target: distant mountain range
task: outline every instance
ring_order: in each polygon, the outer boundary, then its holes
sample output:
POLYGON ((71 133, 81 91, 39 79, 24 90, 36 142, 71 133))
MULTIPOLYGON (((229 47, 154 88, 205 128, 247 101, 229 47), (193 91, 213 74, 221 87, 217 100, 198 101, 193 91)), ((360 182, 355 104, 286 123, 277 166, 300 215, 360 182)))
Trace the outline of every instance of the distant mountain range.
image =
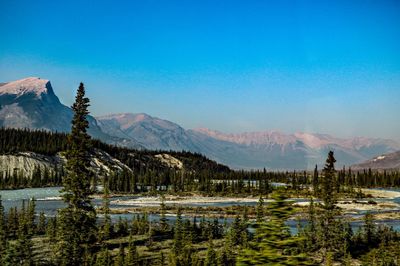
MULTIPOLYGON (((126 113, 122 114, 113 114, 95 118, 89 116, 90 126, 89 134, 108 143, 129 147, 165 150, 186 150, 201 153, 212 159, 237 169, 264 168, 276 170, 311 169, 317 164, 322 167, 329 150, 334 150, 337 160, 338 167, 359 163, 381 154, 390 153, 400 150, 400 144, 392 140, 359 137, 347 139, 337 138, 326 134, 304 133, 287 134, 277 131, 253 132, 237 134, 228 134, 204 128, 186 130, 177 124, 142 113, 138 114, 126 113)), ((0 126, 8 127, 42 129, 66 132, 70 129, 70 123, 72 116, 71 109, 62 104, 54 93, 49 81, 36 78, 28 78, 16 81, 0 84, 0 126)))

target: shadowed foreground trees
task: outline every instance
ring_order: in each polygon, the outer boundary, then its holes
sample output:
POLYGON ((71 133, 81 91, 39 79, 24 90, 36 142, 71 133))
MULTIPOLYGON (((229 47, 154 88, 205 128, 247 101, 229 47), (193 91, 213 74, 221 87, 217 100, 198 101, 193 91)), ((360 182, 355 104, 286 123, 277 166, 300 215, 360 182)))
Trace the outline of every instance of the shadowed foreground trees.
POLYGON ((270 216, 267 221, 259 219, 256 234, 253 241, 250 244, 250 248, 244 249, 237 259, 237 265, 312 265, 311 261, 307 259, 307 255, 298 252, 298 248, 301 238, 291 235, 289 228, 285 223, 292 213, 293 210, 284 194, 281 192, 277 192, 272 195, 273 201, 268 206, 268 213, 270 216))

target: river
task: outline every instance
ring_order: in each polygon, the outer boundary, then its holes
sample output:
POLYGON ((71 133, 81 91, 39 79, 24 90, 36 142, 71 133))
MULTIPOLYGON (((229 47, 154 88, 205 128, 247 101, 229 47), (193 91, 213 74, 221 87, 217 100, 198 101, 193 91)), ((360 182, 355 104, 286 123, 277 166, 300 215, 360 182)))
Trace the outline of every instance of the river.
MULTIPOLYGON (((60 191, 62 187, 48 187, 46 188, 32 188, 13 190, 0 190, 3 205, 6 212, 12 207, 20 208, 22 204, 23 200, 28 200, 32 198, 36 199, 36 213, 44 212, 46 216, 50 217, 55 215, 58 209, 62 208, 66 205, 62 200, 60 191)), ((166 201, 166 204, 175 204, 185 206, 190 206, 194 207, 205 206, 224 207, 238 205, 245 206, 253 206, 257 204, 257 200, 253 198, 247 198, 237 199, 218 197, 193 197, 188 200, 182 200, 166 201)), ((159 198, 154 197, 132 196, 120 196, 110 198, 110 209, 116 208, 133 207, 138 208, 152 206, 159 206, 160 202, 159 198)), ((378 224, 385 224, 393 227, 396 231, 400 231, 400 220, 381 220, 376 222, 378 224)), ((127 213, 125 214, 113 214, 111 219, 115 221, 122 217, 131 220, 137 213, 127 213)), ((288 224, 294 231, 298 222, 290 220, 288 224)), ((93 199, 93 204, 97 207, 102 204, 102 199, 93 199)), ((159 219, 159 215, 153 214, 148 216, 150 220, 155 221, 159 219)), ((351 222, 354 229, 361 226, 363 222, 351 222)), ((400 196, 392 199, 386 199, 400 204, 400 196)), ((175 220, 175 216, 166 216, 171 223, 175 220)), ((361 211, 352 216, 362 216, 365 212, 361 211)), ((400 191, 400 189, 384 189, 390 191, 400 191)), ((295 199, 296 202, 304 202, 304 199, 295 199)), ((231 223, 233 218, 227 218, 226 222, 231 223)), ((218 219, 222 224, 226 219, 218 219)), ((374 199, 378 201, 383 199, 374 199)), ((380 211, 374 211, 375 214, 380 211)))

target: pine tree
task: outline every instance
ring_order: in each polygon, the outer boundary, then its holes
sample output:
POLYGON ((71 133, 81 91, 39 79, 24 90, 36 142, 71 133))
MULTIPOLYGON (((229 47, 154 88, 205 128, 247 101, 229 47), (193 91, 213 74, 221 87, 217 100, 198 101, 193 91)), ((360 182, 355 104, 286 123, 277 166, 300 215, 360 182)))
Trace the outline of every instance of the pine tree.
POLYGON ((304 233, 306 238, 306 246, 307 250, 312 251, 318 249, 317 240, 317 223, 314 202, 312 198, 311 197, 310 202, 308 209, 308 222, 304 229, 304 233))
POLYGON ((333 210, 335 206, 336 201, 335 200, 334 190, 335 186, 335 172, 334 163, 337 161, 335 160, 333 151, 329 151, 328 156, 324 169, 323 168, 324 176, 322 182, 322 198, 324 205, 324 209, 329 210, 333 210))
POLYGON ((375 240, 376 229, 375 225, 373 221, 373 216, 372 214, 368 212, 364 217, 364 224, 363 228, 364 240, 367 246, 371 246, 374 244, 375 240))
POLYGON ((139 261, 138 260, 139 256, 137 252, 137 249, 135 245, 131 234, 129 238, 128 248, 127 253, 125 260, 125 265, 128 266, 135 266, 139 265, 139 261))
POLYGON ((118 254, 115 260, 114 265, 115 266, 124 266, 125 264, 125 250, 123 245, 121 244, 120 243, 118 254))
POLYGON ((104 188, 103 195, 103 204, 102 208, 104 213, 104 223, 101 229, 100 236, 101 240, 103 241, 109 239, 111 235, 113 230, 111 221, 110 210, 110 199, 109 190, 108 179, 106 176, 103 181, 103 190, 104 188))
POLYGON ((268 210, 271 216, 269 222, 260 222, 260 227, 256 234, 255 239, 258 240, 240 254, 237 261, 237 265, 308 265, 312 264, 304 254, 297 254, 296 250, 298 247, 301 239, 295 236, 291 236, 289 229, 285 223, 293 211, 282 192, 273 194, 274 201, 268 205, 268 210))
POLYGON ((165 197, 164 195, 161 196, 160 213, 160 228, 162 232, 164 232, 168 230, 168 225, 166 216, 166 212, 165 197))
POLYGON ((175 256, 179 256, 180 252, 182 251, 183 245, 183 230, 181 214, 181 209, 179 208, 177 212, 177 218, 175 223, 174 232, 174 237, 173 250, 172 250, 175 256))
POLYGON ((159 263, 160 266, 164 266, 165 264, 165 259, 164 254, 161 250, 160 254, 160 258, 159 263))
POLYGON ((230 265, 229 262, 228 254, 226 249, 224 247, 220 252, 218 256, 218 266, 223 266, 230 265))
POLYGON ((90 154, 91 144, 90 137, 87 132, 89 125, 87 118, 89 103, 89 99, 85 97, 85 90, 82 82, 78 89, 75 101, 72 107, 74 113, 71 132, 68 137, 69 148, 66 153, 67 165, 66 164, 67 174, 63 180, 63 198, 68 206, 59 212, 58 244, 57 251, 58 263, 61 265, 81 265, 85 248, 89 248, 89 245, 94 242, 96 226, 96 213, 89 197, 92 193, 90 187, 91 173, 89 169, 90 163, 90 154))
POLYGON ((15 250, 17 251, 16 256, 18 259, 21 265, 32 265, 34 264, 33 259, 33 244, 31 239, 32 235, 30 233, 29 224, 25 221, 24 221, 19 225, 18 236, 15 246, 15 250))
POLYGON ((313 175, 312 182, 314 195, 317 196, 319 193, 319 178, 318 167, 319 166, 315 165, 314 173, 313 175))
POLYGON ((208 243, 208 247, 207 251, 206 256, 205 266, 216 266, 218 265, 217 260, 217 255, 214 249, 213 240, 212 241, 212 236, 210 235, 208 243))
POLYGON ((46 230, 46 218, 44 212, 41 212, 39 216, 39 220, 37 226, 37 233, 41 235, 44 234, 45 234, 46 230))
POLYGON ((54 243, 56 241, 57 233, 57 219, 56 217, 52 217, 50 218, 49 219, 46 228, 46 235, 49 239, 50 243, 54 243))
POLYGON ((321 245, 324 251, 324 257, 328 257, 326 253, 329 252, 333 252, 337 251, 337 243, 333 240, 338 238, 336 233, 338 225, 335 220, 335 205, 336 201, 334 193, 335 193, 335 170, 334 163, 337 161, 334 157, 334 153, 331 151, 329 151, 325 166, 323 170, 324 174, 324 177, 322 181, 322 188, 321 195, 323 203, 323 213, 319 220, 320 220, 320 228, 322 229, 320 241, 321 241, 321 245))
POLYGON ((0 261, 1 265, 7 266, 11 266, 20 265, 20 260, 18 252, 15 244, 13 243, 7 243, 6 249, 2 259, 2 261, 0 261))
POLYGON ((111 266, 112 262, 111 255, 107 248, 103 248, 99 253, 97 253, 95 266, 111 266))
POLYGON ((256 213, 257 224, 258 222, 259 224, 262 220, 264 216, 264 200, 262 196, 261 195, 257 204, 256 213))
POLYGON ((36 201, 33 197, 28 203, 26 215, 26 225, 28 230, 28 234, 32 236, 36 230, 35 225, 35 213, 36 201))
MULTIPOLYGON (((2 204, 1 194, 0 197, 0 265, 1 265, 4 258, 5 253, 7 248, 7 231, 5 222, 4 209, 4 208, 2 204)), ((1 176, 0 179, 2 178, 1 176)))

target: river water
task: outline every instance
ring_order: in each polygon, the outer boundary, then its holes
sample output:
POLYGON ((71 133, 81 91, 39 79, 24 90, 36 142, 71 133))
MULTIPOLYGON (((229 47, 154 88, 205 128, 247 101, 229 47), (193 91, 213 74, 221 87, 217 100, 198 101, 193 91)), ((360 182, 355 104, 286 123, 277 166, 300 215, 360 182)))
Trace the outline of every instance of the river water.
MULTIPOLYGON (((65 207, 65 205, 61 198, 60 187, 49 187, 47 188, 32 188, 13 190, 0 190, 1 199, 6 212, 12 207, 22 208, 21 207, 23 200, 28 200, 32 198, 36 199, 36 213, 44 212, 46 216, 50 217, 56 214, 58 209, 65 207)), ((119 196, 110 198, 110 208, 136 207, 159 206, 159 199, 149 200, 149 197, 133 196, 119 196), (128 202, 130 204, 125 204, 124 202, 128 202)), ((203 198, 200 197, 198 202, 196 202, 196 196, 187 202, 173 203, 174 204, 182 204, 182 206, 190 206, 194 207, 205 206, 225 207, 227 206, 242 205, 253 206, 257 204, 257 201, 253 200, 241 200, 227 199, 219 198, 215 201, 205 202, 203 198)), ((382 220, 375 223, 380 224, 385 224, 393 227, 396 231, 400 231, 400 220, 382 220)), ((128 213, 124 214, 112 214, 112 220, 117 221, 120 217, 130 220, 137 214, 135 213, 128 213)), ((297 221, 289 220, 288 224, 294 232, 297 225, 297 221)), ((101 199, 93 199, 93 203, 95 206, 99 206, 103 203, 101 199)), ((158 215, 153 214, 148 216, 151 221, 155 221, 159 219, 158 215)), ((352 222, 352 227, 355 229, 361 226, 363 222, 352 222)), ((233 219, 229 218, 225 219, 218 219, 221 223, 225 222, 231 223, 233 219)), ((170 222, 174 222, 176 216, 166 216, 170 222)), ((400 204, 400 197, 396 198, 390 200, 400 204)), ((361 211, 359 213, 353 216, 360 216, 366 213, 361 211)), ((400 189, 386 189, 392 191, 400 191, 400 189)), ((299 199, 298 201, 304 201, 304 199, 299 199)), ((166 201, 167 204, 173 204, 166 201)), ((378 201, 381 199, 375 199, 378 201)))

